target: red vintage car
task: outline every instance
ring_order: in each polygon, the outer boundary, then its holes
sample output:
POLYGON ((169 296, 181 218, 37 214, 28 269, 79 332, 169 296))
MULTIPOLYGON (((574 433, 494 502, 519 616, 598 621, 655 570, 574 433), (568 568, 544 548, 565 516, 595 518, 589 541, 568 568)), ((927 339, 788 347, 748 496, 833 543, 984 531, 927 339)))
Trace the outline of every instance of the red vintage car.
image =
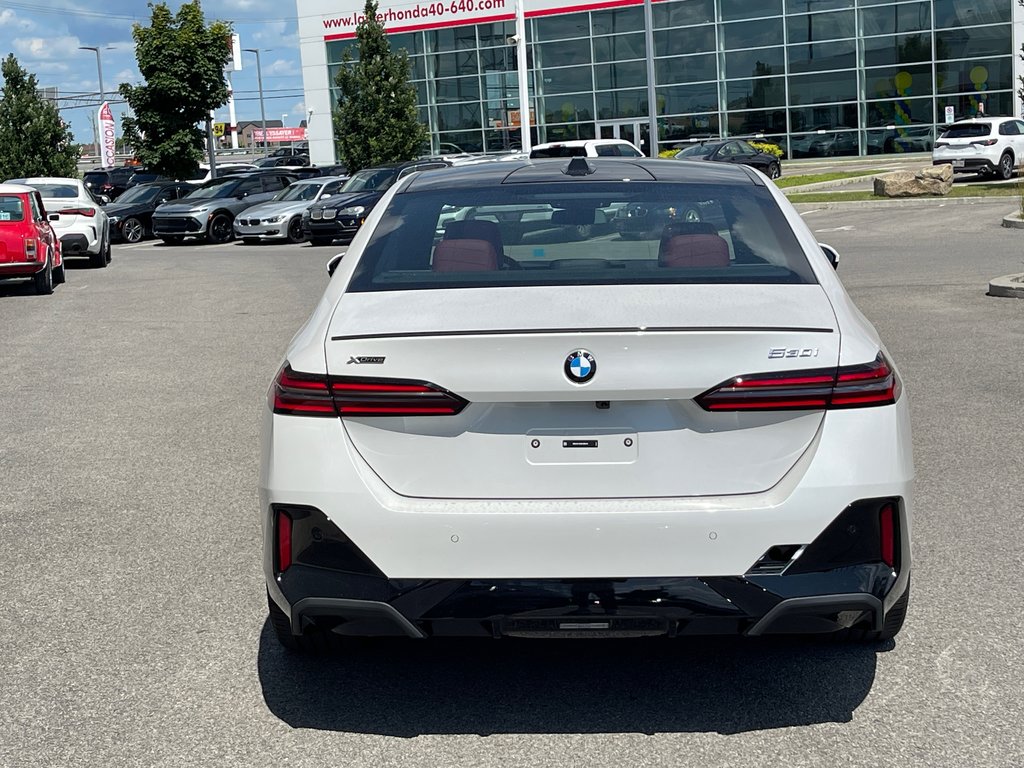
POLYGON ((55 284, 64 283, 65 273, 60 244, 49 221, 59 214, 47 215, 38 191, 30 187, 13 184, 0 184, 0 279, 23 277, 31 277, 36 294, 51 294, 55 284))

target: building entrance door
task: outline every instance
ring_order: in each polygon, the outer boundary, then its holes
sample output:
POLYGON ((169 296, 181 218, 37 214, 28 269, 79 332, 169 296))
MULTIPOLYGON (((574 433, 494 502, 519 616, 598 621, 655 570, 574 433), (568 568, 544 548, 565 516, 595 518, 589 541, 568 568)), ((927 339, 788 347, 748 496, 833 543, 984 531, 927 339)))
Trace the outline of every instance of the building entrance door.
POLYGON ((599 139, 620 139, 628 141, 634 144, 646 155, 651 156, 651 148, 649 138, 649 125, 647 120, 630 120, 626 121, 603 122, 598 123, 599 139))

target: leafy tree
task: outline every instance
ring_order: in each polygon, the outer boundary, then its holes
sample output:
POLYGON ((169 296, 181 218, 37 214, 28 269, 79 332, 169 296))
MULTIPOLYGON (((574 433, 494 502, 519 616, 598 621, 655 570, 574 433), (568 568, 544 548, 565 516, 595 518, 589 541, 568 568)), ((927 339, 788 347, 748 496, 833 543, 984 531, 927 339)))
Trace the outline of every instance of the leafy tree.
POLYGON ((198 0, 181 4, 176 14, 172 14, 166 3, 151 4, 151 26, 134 25, 137 63, 146 85, 121 84, 118 90, 132 108, 135 117, 125 117, 123 131, 126 141, 133 146, 139 159, 148 167, 173 178, 184 178, 190 175, 202 160, 205 143, 205 131, 200 127, 209 117, 210 112, 228 101, 228 89, 223 70, 230 58, 230 25, 217 21, 207 26, 198 0))
POLYGON ((0 104, 0 180, 16 177, 49 176, 77 178, 77 163, 79 152, 69 127, 61 118, 53 102, 40 96, 36 77, 21 67, 13 55, 9 55, 0 66, 4 82, 0 104))
POLYGON ((416 106, 416 92, 409 82, 409 62, 405 50, 391 51, 382 23, 377 17, 377 0, 367 0, 362 21, 357 25, 357 59, 354 63, 348 50, 343 56, 343 63, 334 80, 339 89, 338 107, 334 113, 333 124, 340 160, 352 172, 382 163, 399 162, 415 158, 427 136, 425 128, 419 121, 416 106))

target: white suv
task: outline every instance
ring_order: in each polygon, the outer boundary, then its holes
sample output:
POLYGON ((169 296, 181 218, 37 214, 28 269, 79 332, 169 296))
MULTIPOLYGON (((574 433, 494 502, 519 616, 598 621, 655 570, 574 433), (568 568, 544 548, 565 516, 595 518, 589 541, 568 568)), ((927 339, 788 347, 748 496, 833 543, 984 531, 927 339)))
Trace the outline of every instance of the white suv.
POLYGON ((948 126, 935 143, 933 150, 933 164, 952 164, 954 173, 974 173, 997 176, 1003 179, 1011 179, 1016 165, 1024 160, 1024 121, 1016 118, 1000 117, 981 117, 962 120, 948 126))
POLYGON ((530 152, 530 158, 563 158, 579 156, 590 157, 606 156, 611 157, 644 157, 643 153, 629 141, 618 139, 594 139, 590 140, 575 140, 560 142, 552 142, 535 145, 530 152))
POLYGON ((60 241, 63 256, 86 256, 94 268, 105 268, 111 259, 110 225, 108 215, 103 211, 101 204, 80 179, 53 177, 34 177, 8 180, 4 183, 24 184, 39 191, 47 214, 59 214, 59 218, 51 224, 60 241))

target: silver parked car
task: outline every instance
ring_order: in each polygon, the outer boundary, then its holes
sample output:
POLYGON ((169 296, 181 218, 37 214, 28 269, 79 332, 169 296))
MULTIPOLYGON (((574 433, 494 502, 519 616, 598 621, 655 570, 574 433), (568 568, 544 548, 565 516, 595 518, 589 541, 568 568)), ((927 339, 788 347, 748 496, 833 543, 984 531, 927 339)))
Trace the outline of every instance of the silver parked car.
POLYGON ((296 182, 282 191, 271 200, 251 206, 238 215, 234 222, 234 234, 246 244, 283 239, 293 243, 303 242, 306 238, 302 230, 302 215, 313 203, 337 194, 348 177, 330 176, 312 178, 296 182))

